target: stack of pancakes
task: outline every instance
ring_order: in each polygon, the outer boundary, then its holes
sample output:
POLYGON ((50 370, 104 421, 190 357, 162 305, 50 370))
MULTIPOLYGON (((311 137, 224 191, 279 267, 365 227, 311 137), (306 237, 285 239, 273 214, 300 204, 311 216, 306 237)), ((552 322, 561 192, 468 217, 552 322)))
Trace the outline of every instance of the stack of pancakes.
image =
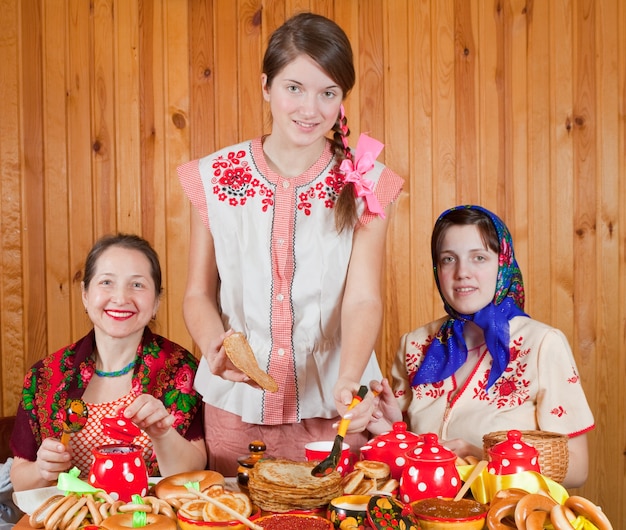
POLYGON ((282 513, 294 510, 312 510, 326 506, 332 499, 343 494, 341 474, 335 471, 323 477, 315 477, 310 473, 317 463, 313 462, 297 462, 284 459, 268 460, 258 461, 250 471, 248 484, 249 494, 253 502, 265 511, 282 513))

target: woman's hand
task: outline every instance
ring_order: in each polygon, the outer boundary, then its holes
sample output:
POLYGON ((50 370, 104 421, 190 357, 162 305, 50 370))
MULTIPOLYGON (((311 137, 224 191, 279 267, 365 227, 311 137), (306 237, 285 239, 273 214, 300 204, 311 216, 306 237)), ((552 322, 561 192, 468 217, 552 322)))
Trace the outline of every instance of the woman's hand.
POLYGON ((175 420, 174 416, 170 414, 161 401, 149 394, 141 394, 129 405, 125 408, 123 413, 124 417, 132 422, 147 433, 151 439, 158 439, 163 437, 168 434, 171 430, 175 420))
POLYGON ((53 438, 44 439, 37 452, 36 464, 40 474, 43 479, 48 482, 53 482, 57 480, 60 473, 65 472, 71 467, 71 461, 72 455, 69 446, 66 446, 57 439, 53 438))
POLYGON ((250 384, 251 386, 258 387, 258 385, 232 363, 226 354, 223 344, 224 339, 233 333, 232 329, 210 342, 207 350, 203 353, 206 360, 212 373, 219 376, 224 379, 236 382, 244 382, 250 384))
POLYGON ((379 394, 376 408, 372 411, 367 428, 373 434, 380 434, 392 430, 393 423, 403 420, 403 415, 388 381, 385 377, 381 382, 375 381, 371 381, 370 386, 371 390, 379 394))

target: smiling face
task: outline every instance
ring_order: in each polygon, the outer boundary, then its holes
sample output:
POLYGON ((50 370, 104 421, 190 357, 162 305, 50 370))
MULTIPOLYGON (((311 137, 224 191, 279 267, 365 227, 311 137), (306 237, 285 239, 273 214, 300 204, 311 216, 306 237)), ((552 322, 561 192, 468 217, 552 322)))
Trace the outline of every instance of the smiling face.
POLYGON ((497 253, 487 247, 477 226, 473 225, 453 225, 448 228, 443 237, 437 262, 437 269, 438 279, 442 295, 451 307, 459 313, 467 315, 475 313, 486 306, 493 300, 496 288, 499 262, 497 253))
POLYGON ((272 80, 269 85, 267 75, 263 74, 262 81, 264 99, 269 102, 273 121, 272 134, 285 148, 294 147, 306 147, 320 144, 336 123, 344 93, 339 85, 310 57, 301 54, 283 68, 272 80))
POLYGON ((114 338, 123 338, 142 334, 144 329, 158 309, 159 299, 152 274, 151 263, 143 252, 119 246, 111 246, 100 254, 96 262, 93 274, 87 286, 83 286, 82 299, 89 316, 94 325, 97 334, 102 334, 114 338))

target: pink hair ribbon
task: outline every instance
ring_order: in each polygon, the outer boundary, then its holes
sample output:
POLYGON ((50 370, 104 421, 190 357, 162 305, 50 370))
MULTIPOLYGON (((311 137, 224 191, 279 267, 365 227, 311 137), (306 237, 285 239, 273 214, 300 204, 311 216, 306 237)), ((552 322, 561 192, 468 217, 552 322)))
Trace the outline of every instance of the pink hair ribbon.
POLYGON ((365 173, 369 172, 374 167, 374 163, 384 146, 381 142, 372 138, 365 134, 361 134, 358 141, 354 157, 354 162, 350 159, 344 159, 340 165, 340 169, 345 175, 345 183, 350 182, 354 184, 355 194, 358 197, 364 197, 368 208, 371 213, 379 215, 383 220, 385 217, 384 211, 373 190, 374 186, 374 182, 364 177, 365 173))

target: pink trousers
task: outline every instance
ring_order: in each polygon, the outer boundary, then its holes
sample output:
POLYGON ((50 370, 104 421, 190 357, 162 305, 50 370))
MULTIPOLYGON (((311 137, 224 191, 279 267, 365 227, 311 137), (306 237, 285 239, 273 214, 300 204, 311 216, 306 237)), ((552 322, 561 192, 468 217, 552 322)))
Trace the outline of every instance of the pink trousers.
MULTIPOLYGON (((263 441, 267 448, 266 454, 273 457, 301 461, 305 460, 304 445, 312 441, 333 440, 338 432, 332 427, 341 417, 331 419, 315 418, 303 420, 299 423, 280 425, 261 425, 244 423, 239 416, 222 410, 204 403, 205 440, 207 445, 209 469, 217 471, 230 478, 237 475, 238 457, 249 455, 248 443, 257 440, 263 441)), ((349 444, 353 454, 358 458, 360 448, 368 441, 368 432, 349 434, 345 437, 345 442, 349 444)))

